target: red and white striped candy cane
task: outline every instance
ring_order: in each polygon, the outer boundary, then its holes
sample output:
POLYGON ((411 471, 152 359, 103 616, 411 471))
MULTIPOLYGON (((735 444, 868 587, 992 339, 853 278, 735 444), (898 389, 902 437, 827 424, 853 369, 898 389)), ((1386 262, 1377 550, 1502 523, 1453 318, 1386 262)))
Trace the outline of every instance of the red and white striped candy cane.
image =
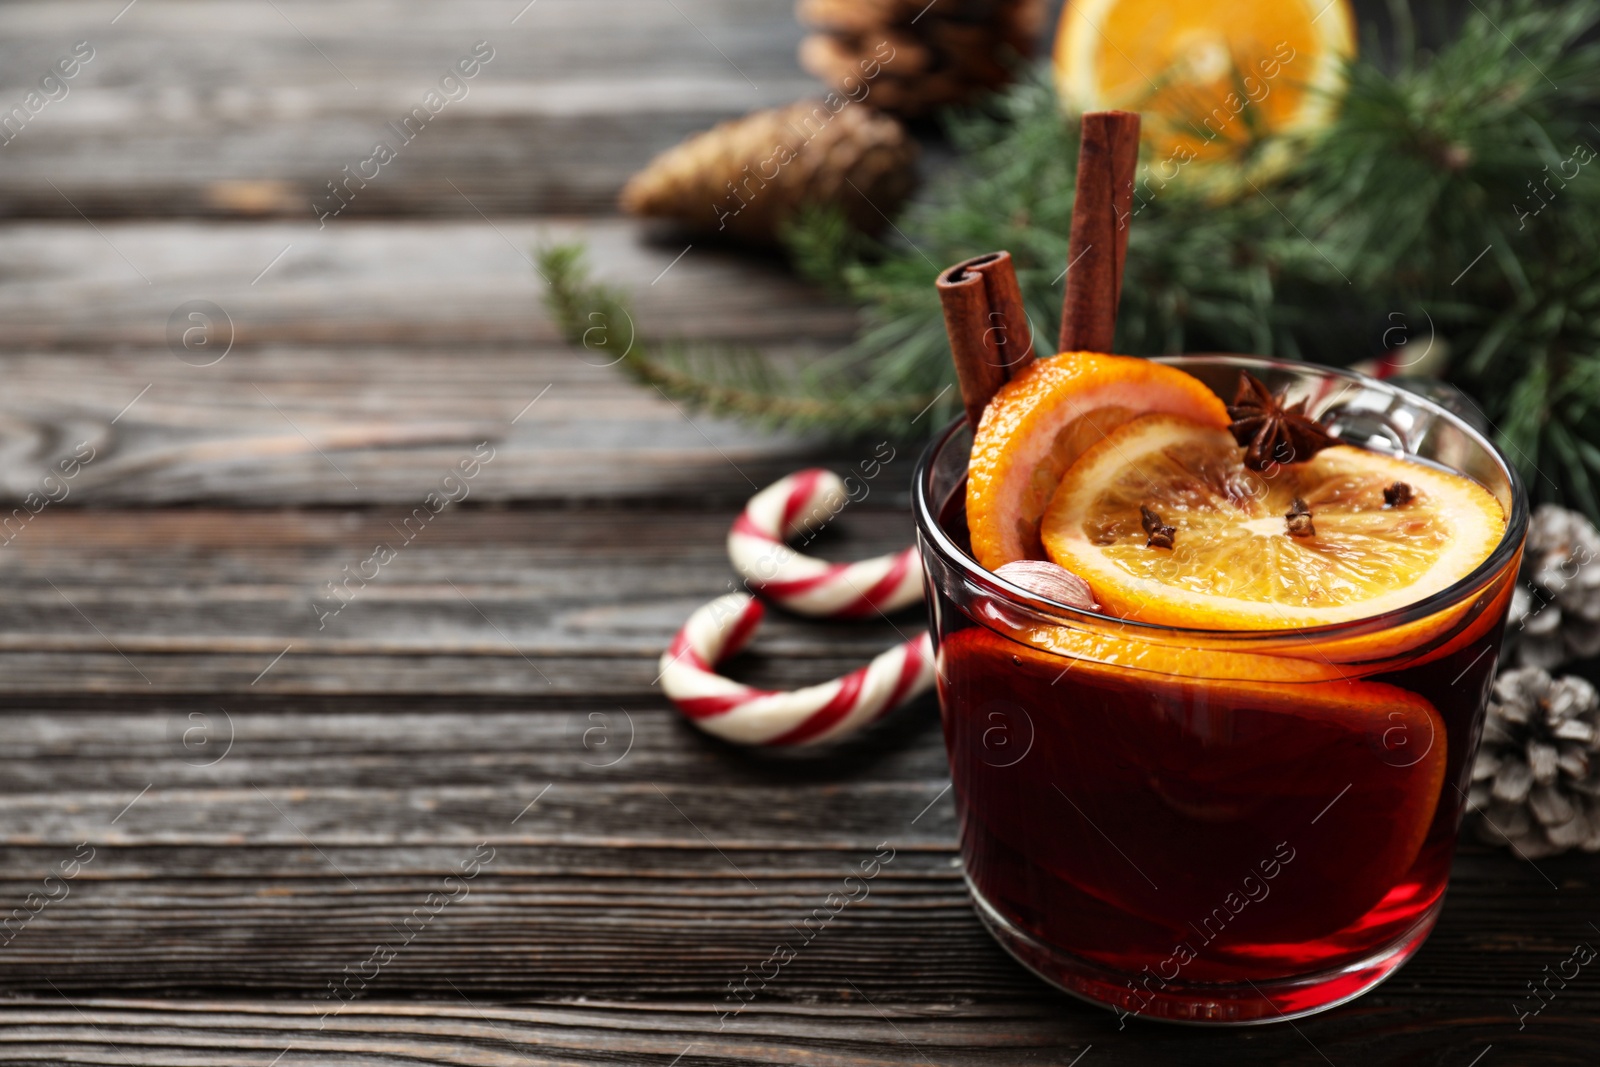
POLYGON ((895 611, 919 602, 924 595, 917 547, 854 563, 833 563, 802 555, 784 543, 804 532, 814 533, 841 510, 849 498, 840 477, 825 469, 808 469, 791 474, 756 494, 733 525, 728 536, 728 551, 733 565, 751 590, 789 610, 814 617, 857 618, 895 611))
POLYGON ((928 689, 935 678, 932 644, 926 633, 874 658, 868 665, 832 681, 793 691, 766 691, 747 686, 715 673, 716 663, 742 649, 753 636, 764 614, 763 604, 744 593, 721 596, 693 613, 661 659, 661 685, 677 707, 703 730, 735 743, 782 746, 821 743, 853 732, 928 689))

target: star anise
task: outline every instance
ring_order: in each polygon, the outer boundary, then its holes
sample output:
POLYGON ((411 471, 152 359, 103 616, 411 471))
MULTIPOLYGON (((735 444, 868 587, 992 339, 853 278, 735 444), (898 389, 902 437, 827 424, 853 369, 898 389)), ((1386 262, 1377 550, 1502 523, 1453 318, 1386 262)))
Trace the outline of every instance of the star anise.
POLYGON ((1308 461, 1320 450, 1339 442, 1306 413, 1306 400, 1290 405, 1285 405, 1286 390, 1275 395, 1260 381, 1248 373, 1241 373, 1240 383, 1233 403, 1227 409, 1232 421, 1229 428, 1236 442, 1246 449, 1244 465, 1257 472, 1269 471, 1275 464, 1301 463, 1308 461))
POLYGON ((1159 515, 1146 506, 1141 505, 1140 510, 1142 527, 1148 536, 1147 547, 1170 549, 1174 547, 1176 528, 1165 524, 1159 515))

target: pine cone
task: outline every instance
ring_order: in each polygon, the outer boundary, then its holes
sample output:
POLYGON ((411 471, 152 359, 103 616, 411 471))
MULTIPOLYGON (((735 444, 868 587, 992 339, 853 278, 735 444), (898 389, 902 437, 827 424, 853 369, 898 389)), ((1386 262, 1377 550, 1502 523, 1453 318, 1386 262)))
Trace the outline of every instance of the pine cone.
POLYGON ((1493 844, 1510 844, 1519 855, 1532 859, 1578 847, 1586 851, 1600 851, 1600 719, 1600 696, 1589 682, 1573 675, 1556 678, 1536 666, 1503 671, 1494 684, 1467 805, 1479 837, 1493 844))
POLYGON ((798 0, 797 14, 801 22, 816 31, 800 46, 801 65, 845 96, 867 100, 874 107, 907 117, 921 116, 939 106, 965 102, 1004 85, 1010 80, 1012 58, 1029 56, 1041 26, 1044 6, 1040 0, 833 0, 798 0))
POLYGON ((764 110, 719 125, 660 154, 628 182, 621 195, 622 207, 634 214, 675 219, 699 230, 726 233, 754 243, 774 243, 781 225, 806 205, 835 205, 862 232, 877 232, 893 215, 914 187, 917 147, 897 120, 845 101, 835 109, 820 101, 803 101, 784 108, 764 110))
POLYGON ((1507 630, 1516 640, 1514 659, 1518 665, 1552 668, 1566 661, 1600 655, 1600 532, 1580 513, 1549 504, 1539 506, 1530 523, 1521 576, 1523 581, 1515 591, 1507 630))

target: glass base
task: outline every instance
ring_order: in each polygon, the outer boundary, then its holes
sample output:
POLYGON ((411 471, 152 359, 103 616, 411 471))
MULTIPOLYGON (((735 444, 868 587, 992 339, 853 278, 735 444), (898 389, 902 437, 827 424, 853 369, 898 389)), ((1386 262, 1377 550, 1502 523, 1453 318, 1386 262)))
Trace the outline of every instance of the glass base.
POLYGON ((1115 971, 1045 945, 1005 919, 967 879, 978 915, 989 932, 1015 959, 1039 977, 1072 996, 1116 1012, 1123 1027, 1130 1017, 1196 1025, 1253 1025, 1300 1018, 1343 1004, 1375 987, 1391 975, 1419 949, 1434 926, 1443 903, 1442 897, 1405 933, 1370 956, 1345 966, 1295 977, 1241 984, 1160 982, 1157 978, 1142 984, 1133 976, 1115 971))

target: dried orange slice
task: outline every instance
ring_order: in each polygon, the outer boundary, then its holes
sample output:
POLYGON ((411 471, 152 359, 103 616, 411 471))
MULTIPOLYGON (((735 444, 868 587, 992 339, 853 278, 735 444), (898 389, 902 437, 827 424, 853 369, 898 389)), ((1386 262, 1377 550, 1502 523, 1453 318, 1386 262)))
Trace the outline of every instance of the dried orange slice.
POLYGON ((1208 629, 1283 630, 1370 617, 1413 604, 1463 578, 1489 556, 1505 532, 1505 516, 1494 496, 1467 478, 1417 462, 1347 446, 1328 447, 1306 463, 1279 466, 1264 475, 1248 470, 1230 433, 1168 414, 1131 420, 1086 452, 1063 477, 1042 521, 1041 538, 1052 560, 1089 581, 1098 601, 1113 615, 1150 622, 1208 629), (1172 548, 1152 547, 1142 508, 1174 530, 1172 548), (1312 531, 1291 534, 1297 500, 1307 505, 1312 531), (1390 505, 1384 493, 1399 483, 1409 499, 1390 505))
POLYGON ((1265 134, 1300 134, 1327 125, 1336 110, 1346 60, 1355 54, 1355 19, 1347 0, 1263 0, 1225 5, 1165 0, 1071 0, 1060 21, 1053 57, 1057 83, 1064 101, 1078 112, 1117 107, 1144 113, 1146 139, 1153 149, 1152 176, 1170 181, 1180 167, 1198 159, 1203 164, 1228 160, 1272 167, 1282 160, 1255 160, 1250 156, 1265 134))
POLYGON ((1151 412, 1167 412, 1220 428, 1229 425, 1226 407, 1204 384, 1182 371, 1141 358, 1074 352, 1035 362, 1000 389, 987 407, 974 438, 967 489, 967 517, 973 556, 990 571, 1015 560, 1046 558, 1039 540, 1039 521, 1064 472, 1078 456, 1132 417, 1151 412))

